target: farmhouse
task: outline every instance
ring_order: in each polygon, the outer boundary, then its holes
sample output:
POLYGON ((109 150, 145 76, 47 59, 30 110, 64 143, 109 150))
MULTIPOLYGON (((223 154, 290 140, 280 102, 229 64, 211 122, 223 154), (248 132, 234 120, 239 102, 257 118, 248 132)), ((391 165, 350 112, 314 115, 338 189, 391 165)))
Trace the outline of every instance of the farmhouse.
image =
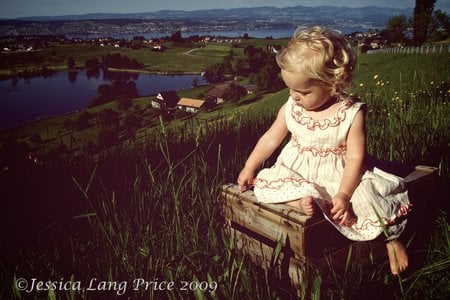
POLYGON ((207 91, 207 98, 211 100, 217 104, 223 103, 224 101, 224 96, 225 92, 229 85, 227 84, 222 84, 220 85, 216 85, 211 88, 207 91))
POLYGON ((195 99, 187 98, 181 98, 177 105, 179 110, 180 109, 184 110, 187 112, 191 112, 195 113, 197 112, 204 106, 205 102, 204 100, 195 99))
POLYGON ((257 89, 257 85, 255 84, 248 84, 250 85, 245 85, 244 88, 246 89, 247 93, 248 94, 252 94, 256 93, 257 89))
POLYGON ((172 111, 176 109, 177 105, 177 104, 180 99, 177 94, 176 91, 170 90, 172 91, 164 91, 159 93, 156 97, 151 100, 151 103, 152 107, 158 109, 166 111, 172 111))

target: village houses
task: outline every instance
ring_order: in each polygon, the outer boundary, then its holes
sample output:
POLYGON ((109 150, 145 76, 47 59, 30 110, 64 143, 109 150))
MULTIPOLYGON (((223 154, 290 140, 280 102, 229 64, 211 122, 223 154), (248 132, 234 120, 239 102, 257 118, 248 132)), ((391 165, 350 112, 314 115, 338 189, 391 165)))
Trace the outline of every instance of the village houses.
POLYGON ((178 108, 187 112, 195 113, 199 111, 202 107, 203 108, 206 102, 205 100, 194 99, 190 98, 181 98, 177 104, 178 108))

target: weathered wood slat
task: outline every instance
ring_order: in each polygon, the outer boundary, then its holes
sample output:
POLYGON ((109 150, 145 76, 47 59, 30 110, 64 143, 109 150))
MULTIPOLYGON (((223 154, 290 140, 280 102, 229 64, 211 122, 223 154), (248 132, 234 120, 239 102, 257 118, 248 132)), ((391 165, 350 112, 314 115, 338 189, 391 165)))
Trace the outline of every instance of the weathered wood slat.
POLYGON ((227 193, 225 195, 225 204, 223 208, 224 217, 232 222, 236 223, 247 229, 274 241, 282 240, 283 246, 288 247, 296 253, 304 253, 304 243, 303 239, 304 235, 303 230, 305 225, 296 222, 292 222, 285 218, 281 215, 257 205, 253 202, 247 201, 241 201, 237 194, 227 193), (289 241, 290 246, 286 246, 286 241, 289 241))
MULTIPOLYGON (((305 262, 311 260, 318 262, 323 258, 324 249, 328 249, 334 253, 341 253, 335 256, 339 263, 339 257, 345 247, 351 245, 352 241, 346 239, 327 221, 320 215, 313 217, 307 216, 295 208, 284 204, 274 204, 258 203, 253 191, 240 192, 237 185, 229 184, 222 187, 221 199, 223 216, 227 222, 227 231, 232 239, 236 239, 238 248, 250 256, 253 261, 264 268, 269 266, 277 243, 280 239, 283 246, 279 264, 279 277, 288 274, 294 286, 300 285, 305 262)), ((379 162, 376 166, 396 174, 403 174, 405 180, 408 187, 419 187, 437 176, 438 172, 437 168, 419 165, 415 167, 379 162), (402 170, 396 169, 403 166, 402 170)), ((366 244, 355 244, 356 249, 364 249, 366 244)))
POLYGON ((272 213, 284 218, 288 221, 304 225, 308 224, 309 222, 313 222, 315 218, 310 216, 307 216, 291 206, 284 204, 278 204, 262 203, 258 202, 252 190, 248 190, 244 192, 240 192, 238 186, 234 184, 229 184, 222 187, 222 196, 227 197, 232 201, 238 201, 248 203, 252 205, 256 205, 262 209, 272 212, 272 213))
POLYGON ((292 285, 295 287, 300 288, 304 274, 303 266, 305 261, 294 256, 292 252, 287 251, 284 249, 279 255, 277 260, 273 261, 276 244, 267 244, 258 239, 244 233, 239 230, 229 226, 226 230, 231 238, 236 241, 236 247, 242 251, 257 265, 264 269, 271 269, 278 278, 290 280, 292 285))
POLYGON ((406 181, 407 185, 415 185, 427 180, 429 180, 434 177, 437 176, 438 172, 438 168, 434 167, 419 165, 417 166, 416 166, 414 171, 407 175, 404 179, 406 181))

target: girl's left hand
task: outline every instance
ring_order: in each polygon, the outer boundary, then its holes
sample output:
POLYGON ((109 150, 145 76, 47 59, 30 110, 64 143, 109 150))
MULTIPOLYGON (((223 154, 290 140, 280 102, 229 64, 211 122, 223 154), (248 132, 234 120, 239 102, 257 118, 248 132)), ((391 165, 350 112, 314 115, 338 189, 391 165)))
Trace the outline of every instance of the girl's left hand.
POLYGON ((334 221, 339 222, 339 225, 346 225, 352 221, 351 213, 349 211, 349 205, 350 197, 344 193, 338 192, 332 199, 333 207, 331 210, 331 214, 334 221))

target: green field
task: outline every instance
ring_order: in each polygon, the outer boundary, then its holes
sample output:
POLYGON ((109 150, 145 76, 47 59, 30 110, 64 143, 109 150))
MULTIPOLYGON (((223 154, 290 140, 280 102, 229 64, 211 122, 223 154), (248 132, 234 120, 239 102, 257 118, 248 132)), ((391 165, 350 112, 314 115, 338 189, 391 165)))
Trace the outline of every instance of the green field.
POLYGON ((197 44, 193 43, 175 44, 172 42, 167 42, 162 44, 166 49, 162 52, 154 52, 149 45, 139 49, 123 48, 116 48, 113 46, 106 46, 102 47, 94 45, 64 45, 54 44, 49 47, 29 52, 20 52, 2 53, 2 62, 0 62, 0 76, 7 76, 21 71, 39 69, 45 66, 51 69, 58 70, 67 69, 67 61, 69 57, 74 57, 77 67, 84 68, 86 60, 92 57, 96 57, 100 58, 107 53, 120 53, 138 61, 144 64, 142 71, 146 72, 181 73, 199 73, 209 66, 213 64, 222 62, 223 57, 228 54, 231 49, 236 57, 244 57, 243 50, 247 45, 251 44, 257 47, 266 47, 267 43, 284 45, 286 41, 280 40, 250 39, 252 40, 242 40, 242 43, 234 47, 229 43, 219 43, 197 44), (193 50, 190 54, 186 52, 193 50))
MULTIPOLYGON (((166 299, 293 299, 297 293, 288 285, 275 281, 270 272, 259 269, 237 250, 234 242, 225 236, 220 214, 219 191, 221 185, 235 180, 249 153, 260 136, 270 125, 278 109, 288 97, 288 90, 264 96, 260 101, 238 105, 228 105, 222 109, 199 115, 183 122, 163 123, 138 131, 137 138, 97 153, 84 153, 74 160, 56 157, 40 166, 18 159, 1 177, 1 188, 9 201, 1 203, 5 212, 2 239, 7 240, 1 262, 2 295, 26 298, 30 296, 93 299, 98 297, 121 298, 115 292, 63 291, 45 291, 35 294, 28 294, 13 287, 19 278, 38 278, 42 280, 67 280, 87 282, 94 277, 104 280, 122 280, 131 282, 135 279, 198 282, 203 284, 205 290, 133 291, 129 288, 126 296, 133 298, 166 299)), ((424 197, 428 201, 415 205, 416 212, 428 212, 419 224, 411 223, 408 244, 411 265, 408 272, 399 277, 391 277, 386 257, 379 258, 369 253, 366 258, 349 255, 345 270, 334 269, 331 262, 327 276, 311 265, 301 293, 301 299, 445 299, 449 294, 450 242, 445 188, 449 184, 450 65, 448 55, 377 55, 360 55, 356 71, 353 92, 368 104, 367 128, 368 132, 368 151, 381 159, 440 167, 440 179, 424 197)), ((57 137, 61 118, 45 120, 5 134, 28 142, 31 134, 48 130, 49 134, 57 137)), ((147 99, 135 99, 135 103, 145 107, 147 99)), ((179 92, 194 96, 201 90, 179 92)), ((194 52, 195 56, 207 55, 199 50, 194 52)))

